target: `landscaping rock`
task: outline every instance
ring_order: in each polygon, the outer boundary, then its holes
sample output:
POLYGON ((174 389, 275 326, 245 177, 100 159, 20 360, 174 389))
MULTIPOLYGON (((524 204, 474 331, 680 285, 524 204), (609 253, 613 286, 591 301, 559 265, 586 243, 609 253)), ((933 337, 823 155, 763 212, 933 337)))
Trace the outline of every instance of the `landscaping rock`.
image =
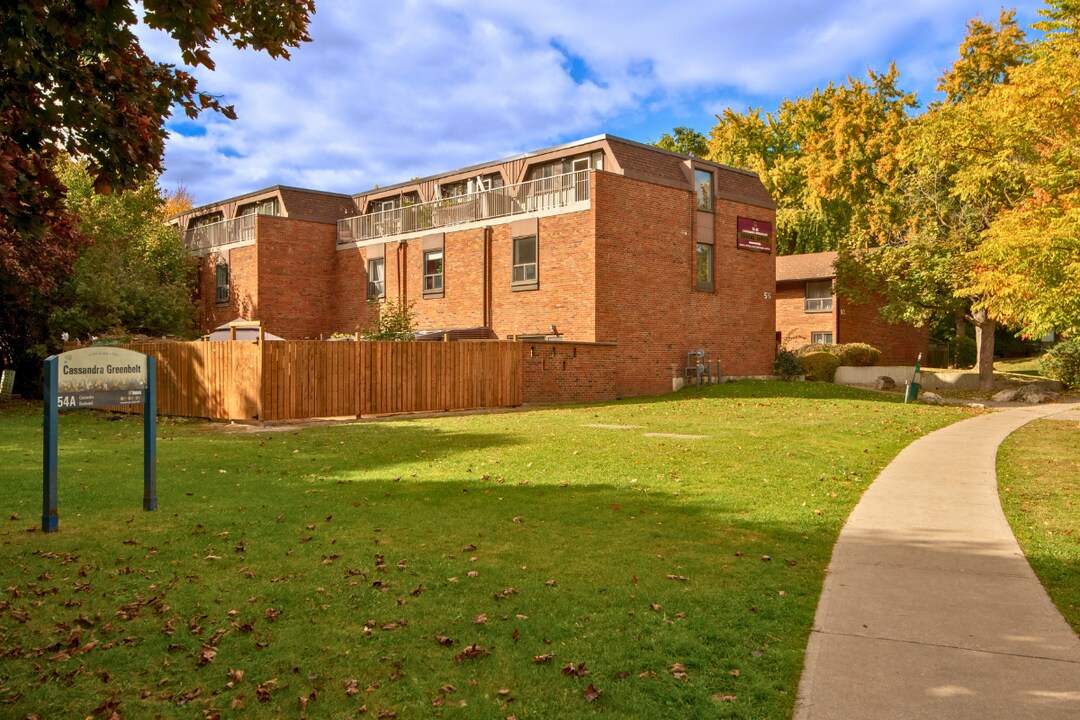
POLYGON ((879 376, 875 382, 875 388, 879 390, 890 390, 896 388, 896 383, 893 378, 886 376, 879 376))
POLYGON ((1018 401, 1034 404, 1038 404, 1057 400, 1060 396, 1058 393, 1042 389, 1034 385, 1021 388, 1018 392, 1016 398, 1018 401))
POLYGON ((930 405, 940 405, 945 403, 944 399, 938 394, 931 392, 925 392, 921 394, 920 399, 923 403, 930 405))
POLYGON ((1015 402, 1020 391, 1016 388, 1006 388, 994 394, 992 397, 992 402, 1015 402))

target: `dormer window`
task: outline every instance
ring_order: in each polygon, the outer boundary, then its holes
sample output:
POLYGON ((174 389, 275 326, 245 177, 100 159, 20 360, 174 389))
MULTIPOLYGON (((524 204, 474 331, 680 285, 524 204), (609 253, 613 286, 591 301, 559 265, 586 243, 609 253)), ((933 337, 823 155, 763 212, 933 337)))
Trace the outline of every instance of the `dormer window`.
POLYGON ((245 204, 240 206, 237 211, 237 216, 241 216, 255 214, 275 216, 279 215, 279 208, 277 198, 268 198, 263 200, 245 204))

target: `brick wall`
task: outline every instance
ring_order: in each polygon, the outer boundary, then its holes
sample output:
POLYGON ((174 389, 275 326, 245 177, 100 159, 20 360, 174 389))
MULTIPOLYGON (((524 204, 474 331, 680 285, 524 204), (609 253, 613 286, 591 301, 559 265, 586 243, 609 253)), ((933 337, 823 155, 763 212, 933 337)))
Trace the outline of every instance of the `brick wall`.
POLYGON ((863 305, 856 305, 842 298, 838 298, 839 315, 838 320, 838 341, 843 343, 858 342, 868 343, 881 351, 880 365, 913 365, 920 352, 926 360, 929 341, 929 326, 917 327, 906 324, 890 324, 881 319, 878 311, 881 306, 881 299, 873 298, 863 305))
POLYGON ((336 316, 335 273, 338 259, 336 248, 336 226, 332 224, 261 215, 257 221, 259 303, 256 316, 267 331, 288 339, 313 339, 333 331, 338 324, 336 316))
POLYGON ((620 394, 617 385, 617 348, 615 344, 601 343, 583 343, 559 341, 547 342, 521 341, 523 382, 523 403, 601 402, 615 400, 620 394))
POLYGON ((362 331, 370 326, 372 319, 372 309, 366 301, 367 285, 367 276, 366 249, 348 248, 336 251, 336 261, 333 275, 334 295, 334 312, 333 326, 326 329, 327 333, 355 333, 358 329, 362 331))
POLYGON ((258 257, 258 246, 247 246, 238 248, 227 249, 201 257, 199 263, 198 295, 197 299, 198 313, 198 329, 201 334, 208 333, 218 326, 239 318, 253 319, 258 308, 259 300, 257 269, 258 257), (230 298, 228 303, 220 304, 216 303, 216 265, 224 262, 230 267, 230 298))
POLYGON ((765 296, 775 289, 775 266, 773 254, 736 249, 736 218, 741 215, 774 222, 774 211, 718 199, 714 215, 715 289, 705 293, 694 288, 695 198, 691 192, 606 173, 594 173, 594 205, 597 214, 596 249, 597 340, 618 343, 620 395, 643 395, 670 392, 672 378, 682 376, 688 350, 700 348, 721 359, 724 375, 770 375, 774 356, 775 311, 773 302, 765 296))
POLYGON ((805 281, 800 281, 777 283, 775 295, 776 301, 776 330, 781 333, 781 344, 789 350, 793 350, 810 343, 813 332, 826 332, 833 333, 834 341, 838 338, 834 312, 817 312, 807 313, 804 308, 805 292, 805 281))

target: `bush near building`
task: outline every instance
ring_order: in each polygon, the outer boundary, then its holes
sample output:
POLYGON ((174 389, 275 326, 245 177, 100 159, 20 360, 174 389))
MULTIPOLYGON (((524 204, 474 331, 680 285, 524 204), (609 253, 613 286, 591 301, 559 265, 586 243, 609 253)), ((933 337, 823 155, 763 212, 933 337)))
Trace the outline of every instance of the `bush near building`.
POLYGON ((1060 343, 1046 352, 1040 360, 1040 369, 1045 377, 1060 381, 1068 387, 1073 388, 1080 388, 1080 341, 1074 340, 1060 343))

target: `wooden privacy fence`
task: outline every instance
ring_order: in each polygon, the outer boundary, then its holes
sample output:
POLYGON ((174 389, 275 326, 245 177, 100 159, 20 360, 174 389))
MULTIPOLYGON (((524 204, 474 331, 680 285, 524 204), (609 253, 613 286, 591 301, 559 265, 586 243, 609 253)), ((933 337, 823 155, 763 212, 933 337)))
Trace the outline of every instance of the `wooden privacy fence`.
MULTIPOLYGON (((227 342, 135 343, 124 346, 158 359, 158 409, 160 414, 238 420, 278 420, 516 406, 522 404, 522 369, 520 344, 514 342, 490 341, 420 342, 316 341, 227 342)), ((141 412, 141 406, 122 409, 141 412)))

